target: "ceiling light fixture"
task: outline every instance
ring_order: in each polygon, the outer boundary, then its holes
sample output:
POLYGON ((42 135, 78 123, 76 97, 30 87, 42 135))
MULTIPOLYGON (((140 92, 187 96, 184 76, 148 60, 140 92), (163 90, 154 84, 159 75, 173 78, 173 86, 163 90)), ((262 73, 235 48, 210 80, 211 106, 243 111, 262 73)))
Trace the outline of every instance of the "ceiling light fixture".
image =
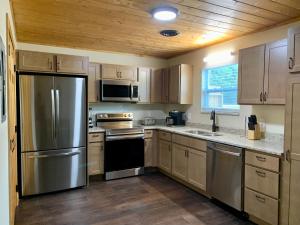
POLYGON ((171 21, 176 19, 179 13, 178 9, 174 7, 168 6, 162 6, 164 7, 160 7, 154 8, 151 12, 152 16, 157 20, 162 21, 171 21))

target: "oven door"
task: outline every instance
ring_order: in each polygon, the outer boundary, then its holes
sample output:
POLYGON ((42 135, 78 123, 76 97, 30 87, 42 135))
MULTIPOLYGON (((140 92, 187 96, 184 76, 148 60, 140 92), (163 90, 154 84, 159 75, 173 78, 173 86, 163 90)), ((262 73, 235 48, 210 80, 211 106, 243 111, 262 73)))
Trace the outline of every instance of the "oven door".
POLYGON ((131 135, 109 136, 106 137, 104 155, 104 164, 105 176, 106 180, 136 175, 143 173, 144 161, 144 135, 136 134, 131 135))
POLYGON ((102 80, 100 85, 101 89, 100 91, 101 95, 101 101, 116 102, 136 102, 138 99, 138 86, 134 84, 133 85, 130 81, 126 81, 106 80, 102 80))

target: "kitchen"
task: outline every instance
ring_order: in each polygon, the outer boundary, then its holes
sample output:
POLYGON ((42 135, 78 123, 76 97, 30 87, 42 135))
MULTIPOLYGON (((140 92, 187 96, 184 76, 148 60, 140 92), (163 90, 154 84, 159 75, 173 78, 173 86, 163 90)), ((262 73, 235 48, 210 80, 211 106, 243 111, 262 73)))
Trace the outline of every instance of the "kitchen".
POLYGON ((2 41, 1 70, 0 175, 1 192, 0 197, 0 224, 218 224, 299 224, 298 174, 297 127, 298 44, 300 7, 298 1, 216 1, 118 1, 54 1, 25 3, 18 0, 1 0, 1 37, 2 41), (170 21, 159 21, 161 12, 171 16, 170 21))

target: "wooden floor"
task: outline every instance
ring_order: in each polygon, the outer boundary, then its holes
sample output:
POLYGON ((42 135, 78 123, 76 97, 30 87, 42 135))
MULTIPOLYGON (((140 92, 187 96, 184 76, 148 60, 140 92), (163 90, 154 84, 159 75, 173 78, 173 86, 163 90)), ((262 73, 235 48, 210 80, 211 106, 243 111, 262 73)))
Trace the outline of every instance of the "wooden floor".
POLYGON ((92 182, 88 188, 74 190, 22 200, 20 206, 17 210, 16 225, 122 225, 216 225, 251 224, 251 223, 240 219, 233 214, 216 205, 206 198, 174 181, 161 174, 153 174, 143 176, 123 179, 106 182, 92 182))

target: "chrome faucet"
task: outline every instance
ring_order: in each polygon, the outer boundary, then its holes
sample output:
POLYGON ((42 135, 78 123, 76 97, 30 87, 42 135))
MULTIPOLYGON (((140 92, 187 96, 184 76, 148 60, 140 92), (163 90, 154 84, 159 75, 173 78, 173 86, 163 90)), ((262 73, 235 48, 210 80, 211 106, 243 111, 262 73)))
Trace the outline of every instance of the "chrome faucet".
POLYGON ((219 127, 217 126, 216 125, 216 114, 215 110, 212 110, 210 117, 211 118, 209 119, 213 121, 212 126, 212 132, 216 132, 217 131, 219 127))

